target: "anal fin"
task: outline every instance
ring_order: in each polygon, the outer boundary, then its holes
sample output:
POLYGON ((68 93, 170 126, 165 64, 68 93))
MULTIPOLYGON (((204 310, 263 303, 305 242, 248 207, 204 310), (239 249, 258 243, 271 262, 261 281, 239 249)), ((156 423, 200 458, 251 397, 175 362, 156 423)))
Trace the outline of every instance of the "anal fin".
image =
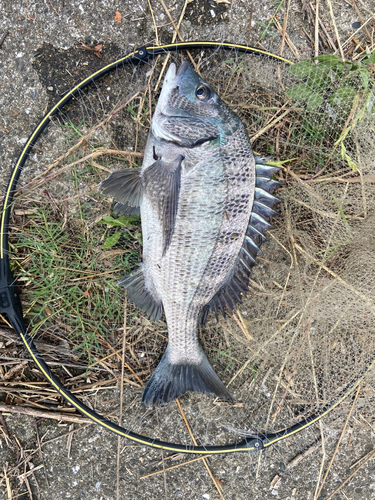
POLYGON ((152 320, 156 321, 160 320, 163 309, 161 300, 153 293, 147 289, 146 289, 142 263, 138 269, 131 272, 117 284, 123 286, 127 289, 129 300, 134 303, 136 307, 143 310, 152 320))

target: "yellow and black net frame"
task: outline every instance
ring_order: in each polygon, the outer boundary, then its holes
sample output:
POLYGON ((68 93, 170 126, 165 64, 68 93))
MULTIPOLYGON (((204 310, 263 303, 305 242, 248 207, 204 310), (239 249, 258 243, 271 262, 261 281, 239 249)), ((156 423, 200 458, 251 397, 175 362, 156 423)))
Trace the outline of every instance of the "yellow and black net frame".
POLYGON ((375 356, 359 375, 355 382, 342 391, 339 397, 332 402, 324 406, 319 412, 304 419, 292 426, 276 433, 268 434, 248 435, 242 441, 223 446, 194 446, 166 442, 146 437, 126 429, 106 419, 88 407, 67 390, 53 374, 37 350, 32 339, 28 333, 24 322, 19 292, 9 265, 8 236, 9 219, 18 180, 22 169, 29 155, 41 134, 49 124, 51 118, 60 111, 82 90, 99 78, 125 64, 140 64, 148 62, 154 56, 168 52, 173 52, 191 49, 207 49, 236 51, 240 53, 257 55, 275 60, 287 65, 292 65, 292 62, 280 56, 256 48, 229 43, 206 42, 197 41, 195 42, 177 43, 158 46, 148 46, 137 49, 108 65, 86 78, 70 90, 48 111, 29 137, 15 164, 10 177, 4 198, 0 224, 0 314, 6 315, 7 319, 21 339, 29 354, 44 376, 61 396, 65 399, 82 414, 106 429, 118 435, 129 439, 137 443, 155 448, 190 454, 212 454, 259 451, 268 447, 314 424, 338 406, 345 399, 354 393, 364 376, 375 364, 375 356))

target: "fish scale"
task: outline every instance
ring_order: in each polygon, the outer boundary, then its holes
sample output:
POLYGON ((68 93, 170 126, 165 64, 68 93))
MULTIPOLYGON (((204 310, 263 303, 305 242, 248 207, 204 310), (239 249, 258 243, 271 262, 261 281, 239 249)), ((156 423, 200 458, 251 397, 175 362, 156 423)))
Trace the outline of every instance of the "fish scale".
MULTIPOLYGON (((224 173, 221 162, 210 164, 210 176, 205 175, 207 170, 198 169, 194 171, 190 171, 181 190, 181 197, 180 212, 178 213, 174 237, 166 255, 160 274, 165 268, 166 272, 162 274, 160 286, 156 285, 157 290, 160 290, 167 322, 169 335, 169 347, 175 361, 179 360, 184 361, 193 355, 190 348, 188 354, 184 349, 186 338, 193 338, 195 352, 199 348, 198 343, 197 326, 201 307, 206 303, 207 287, 202 287, 202 281, 207 265, 213 254, 217 243, 217 235, 223 215, 222 214, 223 197, 225 185, 222 181, 224 177, 224 173), (199 193, 200 202, 195 204, 189 204, 190 193, 192 189, 199 193), (191 240, 188 245, 186 240, 191 240)), ((210 290, 211 285, 208 290, 210 300, 215 291, 210 290)))
POLYGON ((144 390, 142 401, 144 405, 165 404, 188 391, 210 393, 231 401, 230 394, 210 364, 199 341, 199 326, 205 322, 209 311, 231 311, 247 291, 250 273, 260 251, 258 246, 264 238, 264 233, 272 226, 268 223, 270 216, 275 214, 271 207, 279 201, 270 193, 280 184, 270 179, 276 168, 268 166, 260 157, 256 162, 245 128, 237 116, 185 61, 176 72, 174 63, 169 67, 152 121, 141 169, 115 172, 100 185, 104 193, 113 195, 119 202, 115 208, 119 213, 133 213, 139 205, 142 222, 143 242, 143 264, 119 282, 128 290, 128 297, 153 319, 158 320, 164 310, 168 331, 168 346, 160 362, 144 390))

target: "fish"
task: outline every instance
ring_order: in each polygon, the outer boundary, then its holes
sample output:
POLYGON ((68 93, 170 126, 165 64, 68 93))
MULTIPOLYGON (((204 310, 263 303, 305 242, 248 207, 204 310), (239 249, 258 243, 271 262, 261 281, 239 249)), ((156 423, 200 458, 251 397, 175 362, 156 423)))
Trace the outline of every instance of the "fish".
POLYGON ((233 401, 230 393, 212 367, 199 341, 199 328, 205 324, 209 313, 213 311, 217 320, 219 310, 225 318, 226 311, 233 312, 236 303, 240 302, 248 290, 250 274, 261 251, 259 247, 266 240, 265 233, 273 227, 268 220, 277 213, 272 207, 280 201, 271 193, 282 184, 272 178, 278 169, 267 164, 267 159, 255 156, 245 127, 238 116, 221 99, 210 85, 185 61, 177 68, 173 62, 169 66, 152 119, 145 149, 142 167, 115 171, 99 185, 102 193, 111 196, 117 201, 113 212, 118 215, 141 215, 143 255, 142 263, 119 282, 127 291, 128 299, 155 321, 159 321, 164 313, 168 329, 168 345, 158 365, 144 389, 142 400, 144 406, 164 405, 189 391, 211 394, 228 401, 233 401))

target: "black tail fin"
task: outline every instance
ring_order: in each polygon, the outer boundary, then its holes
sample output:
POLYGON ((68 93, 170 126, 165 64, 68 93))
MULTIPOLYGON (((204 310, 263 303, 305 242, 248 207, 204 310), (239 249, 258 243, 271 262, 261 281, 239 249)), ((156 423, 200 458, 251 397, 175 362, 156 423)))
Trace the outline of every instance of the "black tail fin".
POLYGON ((169 361, 167 351, 166 351, 143 392, 142 401, 143 406, 152 405, 156 406, 165 404, 181 396, 188 391, 213 394, 221 398, 233 402, 232 397, 211 366, 208 359, 204 353, 202 361, 198 364, 173 364, 169 361))

